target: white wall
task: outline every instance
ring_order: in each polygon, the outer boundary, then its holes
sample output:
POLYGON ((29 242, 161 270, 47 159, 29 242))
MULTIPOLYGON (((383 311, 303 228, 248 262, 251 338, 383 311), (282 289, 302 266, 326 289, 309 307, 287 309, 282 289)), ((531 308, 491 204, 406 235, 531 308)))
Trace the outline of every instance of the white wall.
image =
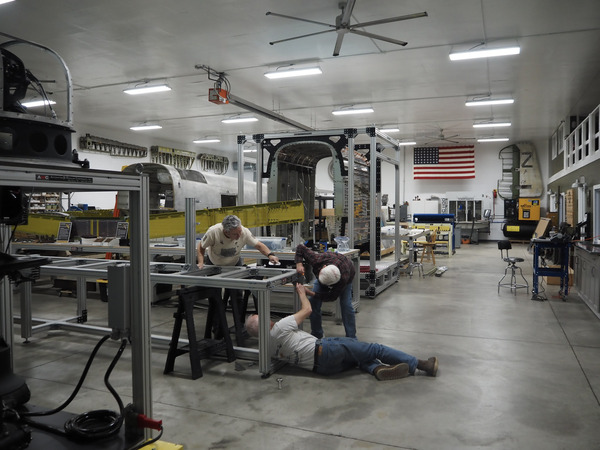
MULTIPOLYGON (((401 203, 406 201, 410 204, 417 196, 422 200, 434 199, 447 193, 458 192, 472 193, 475 200, 482 200, 485 208, 492 208, 493 220, 490 229, 490 235, 484 235, 480 238, 495 240, 504 238, 501 228, 504 221, 504 203, 502 198, 493 198, 493 192, 502 176, 502 165, 499 155, 500 150, 505 147, 507 143, 483 143, 474 145, 475 153, 475 178, 463 180, 414 180, 412 175, 413 165, 413 147, 403 147, 401 151, 403 164, 400 170, 400 181, 401 203)), ((394 168, 392 164, 382 162, 382 194, 389 194, 389 205, 395 204, 394 168)), ((547 145, 542 142, 535 142, 535 146, 543 181, 547 180, 547 145)), ((544 208, 547 201, 546 196, 542 194, 541 203, 544 208)), ((386 150, 388 156, 394 157, 396 153, 392 150, 386 150)))
MULTIPOLYGON (((402 147, 400 152, 402 163, 400 170, 400 202, 408 201, 409 205, 417 196, 422 200, 444 196, 449 192, 471 192, 475 199, 483 199, 485 208, 492 208, 494 216, 490 235, 481 237, 495 240, 504 238, 500 227, 504 221, 503 200, 499 198, 493 199, 493 190, 497 188, 498 181, 501 177, 501 161, 498 156, 501 149, 505 147, 506 143, 475 144, 475 158, 476 178, 467 180, 414 180, 412 175, 413 163, 413 147, 402 147)), ((74 126, 77 132, 73 134, 73 147, 78 149, 80 159, 89 159, 91 169, 121 170, 123 166, 151 161, 149 155, 145 158, 116 157, 97 152, 79 150, 79 137, 88 133, 92 135, 136 145, 149 147, 156 145, 171 147, 194 152, 228 156, 231 161, 237 159, 237 147, 228 149, 226 154, 206 146, 196 146, 192 143, 186 144, 158 140, 142 133, 135 133, 124 130, 112 130, 100 129, 91 125, 81 123, 74 126)), ((116 192, 80 193, 73 194, 71 204, 85 203, 100 209, 112 209, 115 204, 116 192)), ((396 203, 394 177, 394 166, 384 161, 382 165, 382 194, 388 194, 390 206, 396 203)), ((317 165, 316 187, 318 191, 333 192, 333 184, 328 172, 328 165, 332 158, 325 158, 317 165)), ((534 142, 544 183, 548 177, 548 150, 546 142, 534 142)), ((544 216, 547 199, 545 194, 540 197, 544 216)), ((230 163, 230 168, 226 175, 237 179, 237 172, 233 171, 230 163)), ((395 157, 395 150, 384 150, 388 156, 395 157)), ((197 160, 192 169, 200 170, 197 160)), ((252 177, 253 173, 244 173, 247 179, 252 177)))
MULTIPOLYGON (((90 163, 90 169, 119 171, 125 166, 138 163, 150 163, 150 146, 156 146, 170 147, 192 152, 220 155, 223 157, 224 153, 205 145, 185 144, 157 139, 143 132, 134 132, 127 130, 112 130, 99 128, 85 123, 74 123, 75 132, 72 136, 72 147, 78 150, 80 160, 87 159, 90 163), (100 152, 80 150, 79 139, 87 134, 128 144, 148 147, 148 155, 144 158, 111 156, 100 152)), ((84 192, 74 193, 71 198, 71 204, 87 204, 98 209, 111 209, 115 207, 116 190, 112 192, 84 192)), ((237 160, 237 146, 228 155, 230 159, 229 170, 225 176, 235 177, 235 183, 237 183, 237 171, 233 171, 231 161, 233 156, 237 160)), ((191 169, 200 171, 199 163, 197 159, 191 169)), ((253 174, 245 172, 246 179, 251 179, 253 174)), ((67 207, 64 200, 62 206, 67 207)))

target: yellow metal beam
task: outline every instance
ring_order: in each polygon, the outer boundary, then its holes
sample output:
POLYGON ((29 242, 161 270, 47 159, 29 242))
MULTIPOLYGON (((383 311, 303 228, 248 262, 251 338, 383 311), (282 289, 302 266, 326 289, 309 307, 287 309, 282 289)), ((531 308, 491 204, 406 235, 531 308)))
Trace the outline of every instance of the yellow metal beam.
POLYGON ((16 230, 17 232, 42 236, 52 236, 56 237, 58 232, 60 222, 70 222, 70 218, 60 216, 44 214, 28 214, 28 221, 27 225, 18 225, 16 230))
MULTIPOLYGON (((249 228, 303 222, 304 218, 304 208, 302 200, 294 200, 253 205, 246 205, 202 210, 196 211, 196 233, 203 233, 211 226, 222 221, 225 216, 235 214, 240 218, 244 226, 249 228)), ((180 212, 156 214, 150 215, 150 239, 165 237, 185 235, 185 212, 180 212)), ((49 236, 57 236, 60 222, 68 222, 71 218, 44 214, 29 214, 27 225, 18 225, 17 232, 22 233, 49 236)), ((76 212, 70 212, 73 218, 81 216, 90 217, 90 226, 99 230, 98 222, 104 218, 111 218, 112 211, 98 211, 90 215, 90 211, 76 212)), ((87 234, 94 235, 93 229, 87 234)))
MULTIPOLYGON (((240 218, 244 226, 249 228, 303 222, 304 218, 304 206, 301 200, 288 201, 267 203, 263 204, 235 206, 221 208, 207 209, 196 211, 196 233, 204 233, 211 226, 222 221, 225 216, 235 214, 240 218)), ((185 214, 178 212, 152 215, 150 219, 150 239, 172 236, 180 236, 185 234, 185 214)))

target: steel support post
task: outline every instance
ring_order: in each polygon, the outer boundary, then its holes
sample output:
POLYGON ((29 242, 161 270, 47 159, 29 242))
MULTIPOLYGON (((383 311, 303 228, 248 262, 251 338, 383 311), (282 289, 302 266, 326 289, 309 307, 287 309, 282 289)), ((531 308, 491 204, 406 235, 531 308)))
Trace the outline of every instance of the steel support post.
POLYGON ((378 196, 376 191, 377 185, 377 161, 378 157, 376 149, 376 134, 372 133, 370 137, 369 186, 370 184, 370 203, 369 207, 370 211, 370 245, 369 249, 370 255, 370 269, 371 273, 375 273, 376 267, 376 257, 378 250, 376 247, 378 242, 376 238, 377 234, 376 229, 381 226, 376 221, 378 209, 380 211, 380 207, 377 200, 378 196))
MULTIPOLYGON (((244 135, 239 135, 237 139, 238 139, 238 194, 237 205, 243 205, 244 203, 244 144, 246 140, 244 135)), ((258 191, 258 184, 257 186, 257 193, 258 191)))
MULTIPOLYGON (((400 158, 400 147, 396 145, 395 152, 397 161, 394 165, 395 181, 395 198, 394 207, 395 211, 394 215, 395 231, 395 251, 398 259, 401 252, 401 242, 399 234, 400 220, 399 222, 400 198, 400 184, 399 180, 400 170, 399 164, 400 158)), ((409 268, 412 263, 412 260, 409 260, 409 268)))
MULTIPOLYGON (((0 278, 0 299, 1 301, 0 334, 4 339, 9 348, 12 349, 13 343, 13 305, 12 284, 7 276, 0 278)), ((10 227, 4 224, 0 224, 0 242, 5 243, 9 243, 11 234, 10 227)), ((11 351, 10 360, 10 367, 13 368, 13 356, 11 351)))
POLYGON ((87 315, 86 311, 87 307, 87 280, 82 277, 78 277, 76 281, 77 299, 77 313, 78 317, 83 318, 87 315))
MULTIPOLYGON (((149 248, 148 244, 149 228, 149 179, 147 175, 141 175, 139 191, 130 191, 130 230, 131 242, 130 251, 131 277, 130 281, 131 291, 131 336, 132 358, 132 381, 133 403, 136 412, 152 418, 151 352, 150 313, 150 303, 151 287, 149 269, 149 248)), ((151 431, 146 428, 145 433, 146 438, 151 438, 151 431)))
MULTIPOLYGON (((355 235, 354 212, 355 208, 354 176, 354 134, 351 134, 348 138, 348 195, 347 199, 348 205, 347 209, 348 219, 347 223, 348 227, 349 247, 353 250, 355 243, 354 237, 355 235)), ((357 276, 359 276, 359 272, 357 272, 357 276)))
POLYGON ((186 198, 185 201, 185 261, 186 267, 190 269, 196 266, 196 217, 195 198, 186 198))
POLYGON ((259 370, 263 375, 264 378, 269 375, 271 371, 270 360, 271 355, 270 342, 270 293, 262 290, 257 292, 259 323, 259 347, 262 351, 259 351, 259 370))
POLYGON ((20 321, 21 333, 21 337, 27 341, 32 335, 32 312, 31 308, 32 302, 32 281, 21 283, 20 288, 20 311, 21 317, 20 321))

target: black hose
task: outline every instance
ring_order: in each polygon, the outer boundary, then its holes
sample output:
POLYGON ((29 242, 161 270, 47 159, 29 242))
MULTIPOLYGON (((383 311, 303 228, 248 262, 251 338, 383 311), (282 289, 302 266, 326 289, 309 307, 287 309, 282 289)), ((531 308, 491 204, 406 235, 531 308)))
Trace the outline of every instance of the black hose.
MULTIPOLYGON (((121 345, 118 350, 104 376, 104 383, 111 393, 119 405, 119 412, 107 410, 96 410, 87 412, 74 417, 68 420, 64 425, 64 431, 35 422, 29 419, 26 420, 28 424, 69 437, 94 440, 108 437, 118 433, 123 423, 123 403, 120 397, 109 382, 109 377, 121 356, 127 343, 127 340, 122 340, 121 345)), ((60 406, 52 410, 40 412, 30 412, 21 414, 24 416, 42 416, 51 415, 61 411, 74 399, 80 389, 92 363, 100 347, 111 335, 106 335, 97 343, 89 358, 85 368, 74 391, 68 399, 60 406)))
POLYGON ((22 414, 22 416, 45 416, 54 414, 61 411, 72 402, 75 397, 79 391, 86 377, 90 367, 98 351, 101 346, 106 340, 110 338, 110 335, 106 335, 97 343, 89 358, 87 363, 75 389, 70 396, 63 404, 52 410, 47 411, 35 412, 27 412, 22 414))

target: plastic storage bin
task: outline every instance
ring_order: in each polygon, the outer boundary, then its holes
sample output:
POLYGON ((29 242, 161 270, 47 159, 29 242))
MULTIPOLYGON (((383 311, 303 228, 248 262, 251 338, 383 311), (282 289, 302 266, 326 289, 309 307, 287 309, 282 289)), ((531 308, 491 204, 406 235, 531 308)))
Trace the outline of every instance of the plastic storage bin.
MULTIPOLYGON (((258 240, 267 246, 270 250, 275 251, 280 251, 284 249, 286 245, 287 238, 283 237, 264 237, 260 236, 262 237, 257 237, 258 240)), ((255 248, 247 245, 245 249, 252 249, 255 248)))

